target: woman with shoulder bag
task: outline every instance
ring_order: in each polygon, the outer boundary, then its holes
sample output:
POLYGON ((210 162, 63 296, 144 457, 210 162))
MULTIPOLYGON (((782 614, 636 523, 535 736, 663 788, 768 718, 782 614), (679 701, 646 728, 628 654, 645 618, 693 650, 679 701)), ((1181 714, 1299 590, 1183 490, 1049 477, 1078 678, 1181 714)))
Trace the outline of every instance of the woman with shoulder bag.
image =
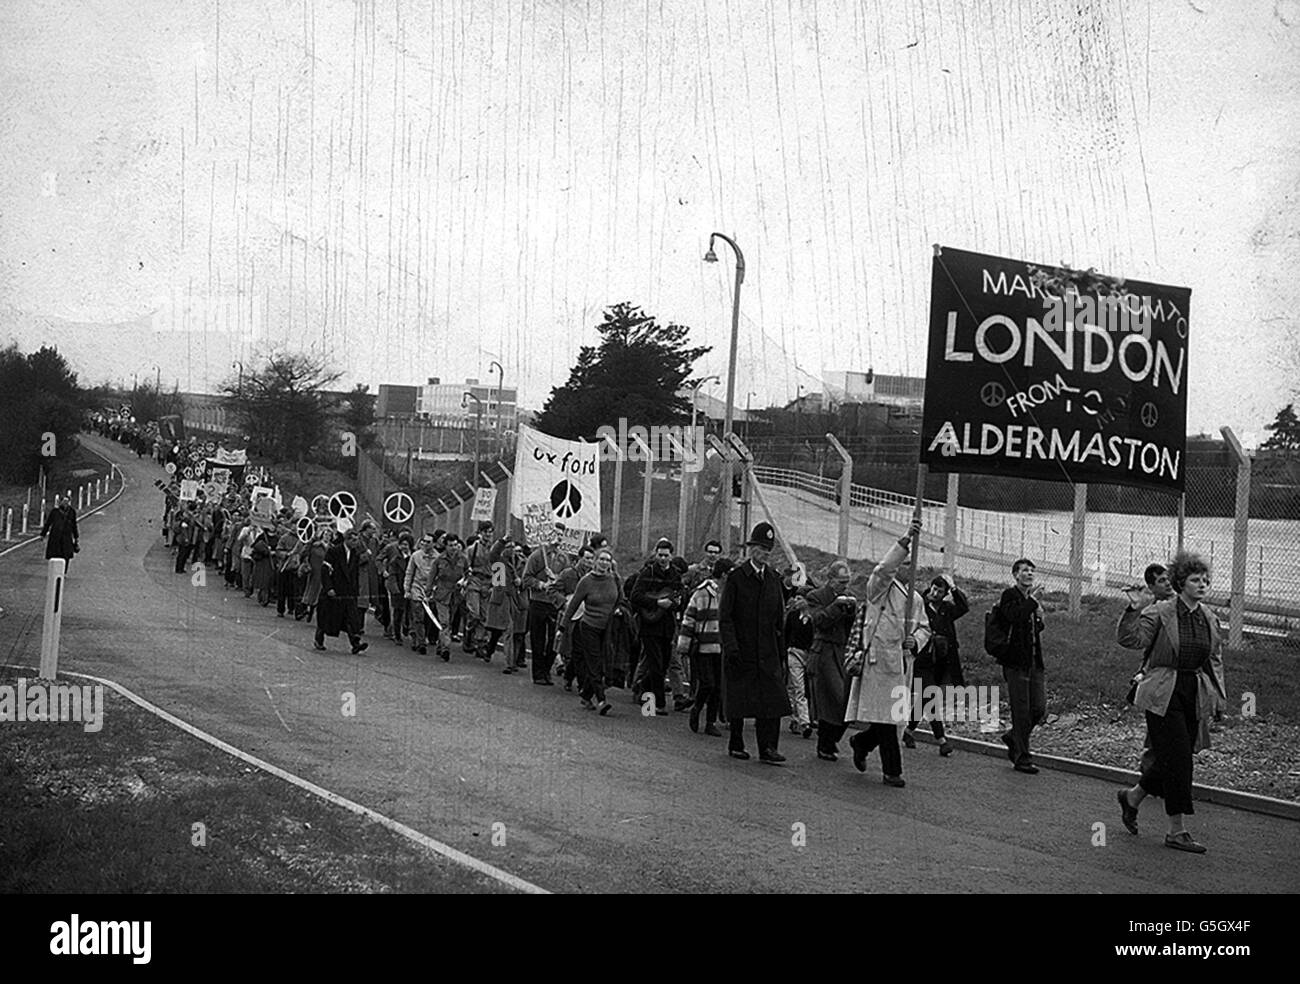
POLYGON ((1139 805, 1148 794, 1164 798, 1169 825, 1164 844, 1172 849, 1199 854, 1206 851, 1184 827, 1184 816, 1193 813, 1192 782, 1194 753, 1210 746, 1209 721, 1221 715, 1226 699, 1222 660, 1223 633, 1217 617, 1202 604, 1210 585, 1210 566, 1198 555, 1181 551, 1169 566, 1169 578, 1177 596, 1138 611, 1131 609, 1122 617, 1117 634, 1120 645, 1145 651, 1147 656, 1133 696, 1133 705, 1145 712, 1153 754, 1147 761, 1138 784, 1117 794, 1122 820, 1129 833, 1138 834, 1137 818, 1139 805))

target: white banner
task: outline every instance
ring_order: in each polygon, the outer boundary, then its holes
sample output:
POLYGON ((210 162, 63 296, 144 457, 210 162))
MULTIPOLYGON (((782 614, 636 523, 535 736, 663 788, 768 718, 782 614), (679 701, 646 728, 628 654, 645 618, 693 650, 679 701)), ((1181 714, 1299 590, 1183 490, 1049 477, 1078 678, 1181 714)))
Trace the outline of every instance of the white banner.
POLYGON ((220 466, 242 466, 247 464, 247 453, 245 449, 232 451, 219 447, 213 455, 209 455, 208 460, 220 466))
POLYGON ((510 512, 523 520, 525 505, 544 502, 550 511, 552 521, 573 529, 598 531, 601 527, 599 444, 559 439, 520 424, 514 473, 511 480, 510 512))
POLYGON ((228 490, 230 481, 231 473, 230 468, 212 468, 209 472, 209 481, 223 494, 228 490))
POLYGON ((200 484, 197 480, 189 479, 183 479, 180 483, 180 492, 179 499, 182 501, 196 501, 198 491, 200 484))

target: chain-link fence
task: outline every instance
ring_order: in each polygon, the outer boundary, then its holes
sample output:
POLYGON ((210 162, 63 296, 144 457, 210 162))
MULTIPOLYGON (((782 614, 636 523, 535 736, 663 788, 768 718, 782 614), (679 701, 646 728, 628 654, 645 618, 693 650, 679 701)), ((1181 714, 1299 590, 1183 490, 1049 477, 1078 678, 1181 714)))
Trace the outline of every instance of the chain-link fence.
MULTIPOLYGON (((1033 559, 1048 590, 1068 591, 1075 606, 1082 595, 1103 594, 1141 580, 1146 565, 1171 559, 1180 544, 1179 497, 1154 491, 1107 485, 1079 487, 1081 510, 1075 510, 1076 489, 1067 484, 1020 480, 998 476, 929 474, 925 486, 921 563, 996 583, 1007 580, 1011 563, 1020 556, 1033 559)), ((1222 612, 1236 640, 1242 631, 1257 644, 1273 644, 1294 655, 1300 643, 1300 464, 1293 459, 1262 456, 1240 466, 1230 447, 1189 449, 1181 526, 1183 548, 1201 553, 1212 570, 1211 605, 1222 612), (1238 494, 1247 510, 1239 519, 1236 514, 1238 494)), ((800 440, 754 441, 755 475, 779 525, 793 542, 852 557, 876 557, 906 528, 914 506, 917 455, 914 435, 888 435, 844 443, 852 458, 852 487, 847 510, 842 507, 840 454, 826 441, 800 440), (848 512, 847 537, 840 516, 848 512)))

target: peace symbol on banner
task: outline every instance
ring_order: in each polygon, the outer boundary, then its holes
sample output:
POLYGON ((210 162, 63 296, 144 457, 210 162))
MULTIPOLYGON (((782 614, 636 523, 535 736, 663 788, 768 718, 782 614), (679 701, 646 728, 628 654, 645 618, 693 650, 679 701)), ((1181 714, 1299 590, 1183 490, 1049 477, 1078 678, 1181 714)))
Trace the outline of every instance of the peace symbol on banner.
POLYGON ((176 464, 173 462, 167 462, 164 467, 166 474, 173 475, 176 471, 176 464))
POLYGON ((186 466, 182 471, 183 476, 187 479, 194 479, 194 470, 192 466, 186 466))
POLYGON ((329 497, 323 494, 318 494, 311 499, 310 508, 311 515, 320 515, 324 514, 328 511, 329 497))
POLYGON ((384 501, 384 513, 387 520, 392 523, 401 524, 408 522, 413 515, 414 511, 413 499, 407 493, 398 491, 391 494, 384 501))
POLYGON ((308 539, 312 536, 315 524, 311 517, 305 516, 297 521, 296 528, 299 538, 304 539, 308 539))
POLYGON ((346 519, 351 520, 357 509, 357 500, 353 494, 345 490, 341 490, 330 497, 328 501, 328 508, 331 515, 338 519, 346 519))
POLYGON ((251 488, 258 484, 257 476, 251 472, 246 475, 245 481, 245 485, 251 488))

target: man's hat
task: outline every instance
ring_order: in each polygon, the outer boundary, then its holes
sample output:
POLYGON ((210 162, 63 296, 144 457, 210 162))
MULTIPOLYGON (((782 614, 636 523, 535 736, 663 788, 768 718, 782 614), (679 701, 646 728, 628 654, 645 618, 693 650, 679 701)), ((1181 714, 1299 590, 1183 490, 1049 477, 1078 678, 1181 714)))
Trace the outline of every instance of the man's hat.
POLYGON ((775 543, 775 530, 770 523, 762 522, 753 527, 750 537, 746 542, 744 546, 758 546, 773 550, 775 543))

